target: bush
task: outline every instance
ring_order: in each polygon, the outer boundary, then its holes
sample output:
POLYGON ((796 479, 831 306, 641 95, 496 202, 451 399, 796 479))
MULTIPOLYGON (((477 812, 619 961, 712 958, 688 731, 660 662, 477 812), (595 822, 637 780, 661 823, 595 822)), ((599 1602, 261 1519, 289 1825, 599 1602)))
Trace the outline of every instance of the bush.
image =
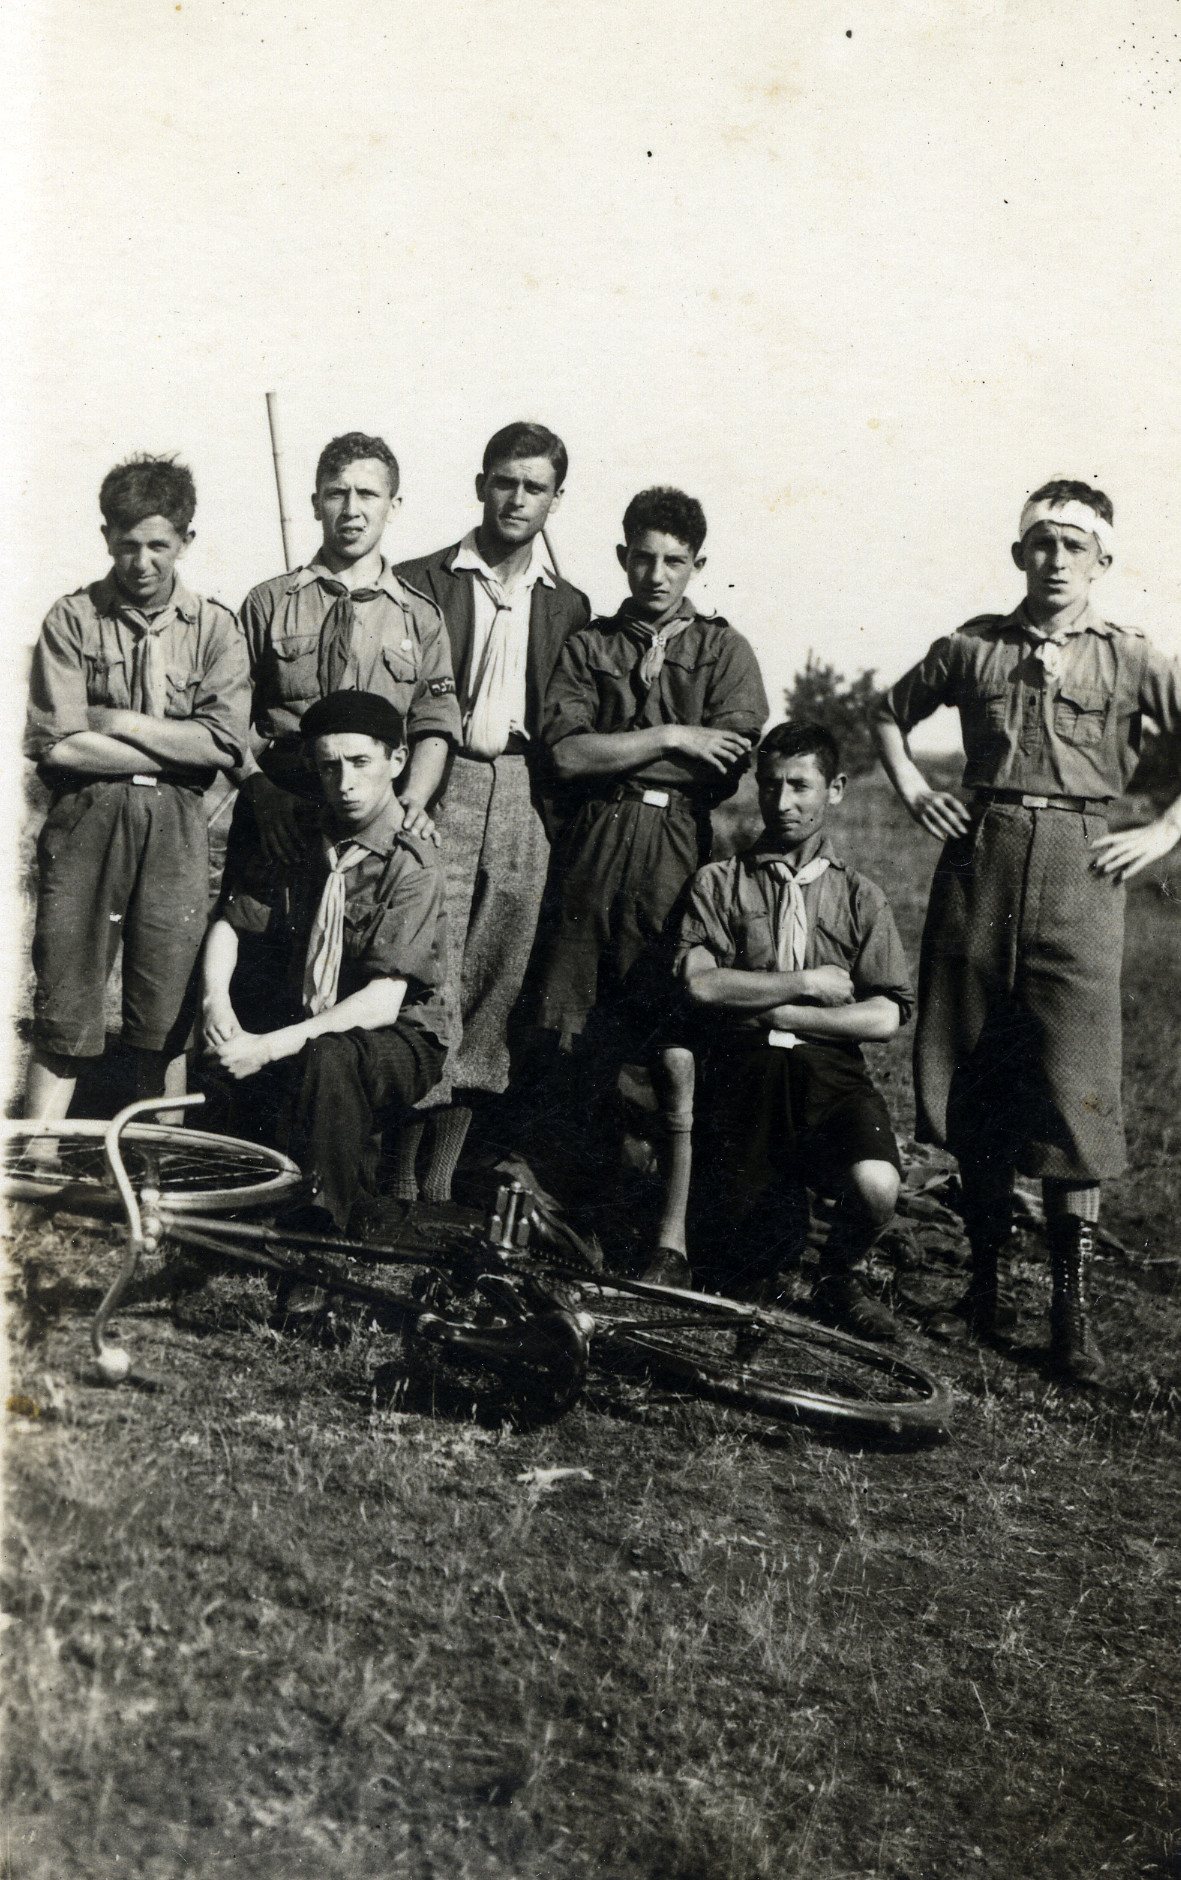
POLYGON ((842 753, 842 768, 852 777, 868 773, 876 764, 876 756, 868 726, 870 707, 879 690, 873 669, 865 670, 850 682, 833 667, 820 660, 809 650, 804 669, 798 673, 784 695, 785 713, 789 720, 817 722, 829 729, 837 739, 842 753))

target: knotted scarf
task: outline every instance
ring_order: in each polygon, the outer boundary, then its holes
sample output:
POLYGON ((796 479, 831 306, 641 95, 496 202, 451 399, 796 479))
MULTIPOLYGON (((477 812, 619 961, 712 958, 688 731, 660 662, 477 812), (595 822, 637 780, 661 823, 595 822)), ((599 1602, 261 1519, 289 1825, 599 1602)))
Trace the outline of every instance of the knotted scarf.
POLYGON ((344 918, 346 899, 345 874, 370 852, 364 844, 355 843, 338 848, 326 842, 325 849, 329 871, 309 937, 303 988, 303 1003, 309 1015, 316 1016, 335 1006, 343 954, 344 918))
POLYGON ((321 698, 341 689, 352 647, 356 616, 355 603, 375 600, 381 589, 357 589, 351 591, 342 584, 319 574, 320 585, 335 598, 321 626, 318 653, 317 677, 321 698))
POLYGON ((796 871, 785 858, 776 857, 766 858, 762 864, 772 875, 777 885, 776 909, 774 918, 777 964, 781 972, 799 972, 803 970, 807 943, 807 920, 802 888, 822 876, 830 866, 830 858, 817 856, 796 871))

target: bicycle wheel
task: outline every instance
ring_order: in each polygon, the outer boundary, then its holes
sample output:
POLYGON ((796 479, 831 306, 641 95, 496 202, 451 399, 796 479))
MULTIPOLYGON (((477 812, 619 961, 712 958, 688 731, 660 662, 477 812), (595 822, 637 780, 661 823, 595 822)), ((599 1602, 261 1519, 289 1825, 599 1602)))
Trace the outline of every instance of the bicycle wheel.
POLYGON ((819 1426, 845 1426, 894 1436, 946 1434, 951 1404, 949 1388, 898 1354, 793 1315, 650 1286, 634 1292, 583 1282, 579 1286, 581 1301, 596 1319, 592 1360, 644 1371, 693 1393, 744 1411, 819 1426))
MULTIPOLYGON (((158 1188, 161 1204, 175 1212, 193 1214, 272 1203, 289 1194, 301 1179, 298 1166, 278 1150, 225 1136, 167 1125, 131 1123, 120 1134, 120 1149, 134 1189, 158 1188)), ((66 1200, 81 1212, 90 1201, 106 1214, 118 1195, 104 1157, 103 1140, 108 1124, 98 1119, 73 1120, 39 1125, 26 1120, 4 1122, 2 1135, 3 1165, 0 1188, 8 1198, 39 1202, 66 1200), (56 1139, 52 1154, 47 1153, 47 1138, 56 1139)))

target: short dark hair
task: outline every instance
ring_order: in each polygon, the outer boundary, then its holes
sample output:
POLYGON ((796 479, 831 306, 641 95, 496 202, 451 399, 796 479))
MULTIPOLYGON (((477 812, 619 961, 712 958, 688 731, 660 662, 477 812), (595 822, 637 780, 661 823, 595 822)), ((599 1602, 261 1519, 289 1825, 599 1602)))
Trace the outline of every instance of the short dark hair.
POLYGON ((841 769, 841 755, 839 745, 834 735, 826 726, 814 721, 788 721, 775 726, 767 733, 758 749, 756 769, 761 769, 764 759, 785 758, 813 754, 826 782, 831 784, 841 769))
POLYGON ((1059 478, 1048 482, 1032 493, 1027 502, 1046 501, 1054 505, 1077 501, 1090 508, 1111 527, 1114 522, 1114 511, 1112 502, 1106 493, 1079 480, 1059 478))
POLYGON ((384 463, 389 477, 391 498, 397 495, 400 482, 400 473, 397 459, 384 439, 359 432, 349 432, 333 438, 322 451, 317 463, 315 475, 315 487, 317 492, 325 479, 336 474, 347 465, 362 459, 373 459, 384 463))
POLYGON ((106 526, 124 529, 133 528, 147 517, 158 515, 165 517, 182 537, 189 532, 196 506, 196 490, 192 472, 172 456, 145 455, 130 458, 108 472, 101 485, 99 495, 100 510, 106 526))
POLYGON ((695 557, 699 551, 707 534, 706 518, 700 502, 671 486, 655 486, 639 493, 629 502, 623 517, 624 542, 630 546, 634 538, 648 529, 671 535, 686 544, 695 557))
POLYGON ((495 465, 514 458, 547 457, 555 471, 555 491, 563 488, 568 468, 568 454, 562 440, 545 426, 527 421, 518 421, 502 428, 489 439, 483 454, 482 473, 486 476, 495 465))

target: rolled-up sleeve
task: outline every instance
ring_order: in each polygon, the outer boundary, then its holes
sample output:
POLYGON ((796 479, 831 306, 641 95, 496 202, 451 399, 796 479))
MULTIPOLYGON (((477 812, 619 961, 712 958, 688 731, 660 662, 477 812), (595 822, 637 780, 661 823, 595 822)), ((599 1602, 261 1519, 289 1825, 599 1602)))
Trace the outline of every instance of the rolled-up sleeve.
POLYGON ((1181 665, 1167 657, 1149 643, 1145 650, 1145 661, 1141 687, 1141 710, 1153 720, 1162 733, 1171 738, 1176 738, 1181 732, 1181 665))
POLYGON ((407 734, 410 742, 429 736, 444 737, 456 749, 462 744, 462 724, 456 694, 449 639, 441 612, 430 600, 414 591, 408 596, 421 650, 421 667, 418 685, 407 715, 407 734))
POLYGON ((32 657, 28 706, 23 749, 26 756, 37 762, 45 758, 58 741, 88 729, 88 703, 82 622, 67 600, 55 603, 44 623, 32 657))
POLYGON ((944 636, 933 643, 922 660, 879 696, 871 710, 871 721, 876 722, 895 722, 905 733, 929 716, 942 705, 955 705, 953 671, 955 645, 954 636, 944 636))
POLYGON ((570 735, 595 731, 599 699, 597 684, 588 660, 586 636, 580 631, 571 635, 566 641, 547 688, 542 713, 541 735, 545 744, 551 748, 570 735))
POLYGON ((769 715, 769 706, 757 659, 752 648, 741 634, 729 627, 722 636, 717 658, 713 666, 702 721, 707 728, 734 730, 756 742, 769 715))
POLYGON ((890 908, 883 894, 874 884, 863 879, 858 881, 855 891, 854 916, 859 936, 859 948, 851 974, 857 999, 879 996, 889 997, 899 1006, 901 1024, 907 1023, 913 1014, 915 999, 907 957, 890 908))
POLYGON ((370 977, 403 978, 416 987, 432 990, 444 987, 446 976, 446 948, 444 879, 441 870, 407 857, 379 905, 362 947, 355 956, 354 964, 370 977))
POLYGON ((202 605, 209 615, 202 668, 191 715, 193 720, 204 725, 217 745, 237 764, 241 763, 247 750, 251 692, 249 661, 245 636, 234 614, 216 603, 206 602, 202 605))
POLYGON ((725 916, 729 901, 726 864, 709 864, 697 873, 689 890, 677 937, 676 968, 680 972, 690 951, 698 946, 704 948, 720 967, 729 967, 734 964, 736 953, 733 925, 725 916))

